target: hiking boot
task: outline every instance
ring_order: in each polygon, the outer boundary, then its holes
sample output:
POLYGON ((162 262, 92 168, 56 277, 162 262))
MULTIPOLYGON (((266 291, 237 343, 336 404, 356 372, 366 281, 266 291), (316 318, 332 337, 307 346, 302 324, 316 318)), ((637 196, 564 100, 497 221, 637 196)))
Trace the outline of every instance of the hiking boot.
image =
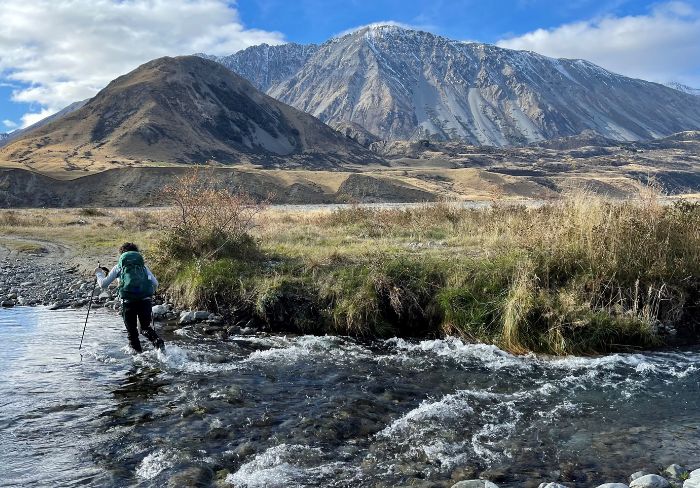
POLYGON ((165 350, 165 345, 163 340, 159 338, 158 338, 154 344, 156 349, 162 352, 166 351, 165 350))

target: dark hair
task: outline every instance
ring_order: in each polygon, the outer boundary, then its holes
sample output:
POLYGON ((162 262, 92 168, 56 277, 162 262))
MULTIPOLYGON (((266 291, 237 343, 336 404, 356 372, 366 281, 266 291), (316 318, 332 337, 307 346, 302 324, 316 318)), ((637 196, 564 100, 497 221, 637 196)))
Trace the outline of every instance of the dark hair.
POLYGON ((119 249, 119 253, 122 254, 126 252, 132 251, 139 252, 139 250, 136 244, 129 242, 125 242, 127 243, 122 244, 119 249))

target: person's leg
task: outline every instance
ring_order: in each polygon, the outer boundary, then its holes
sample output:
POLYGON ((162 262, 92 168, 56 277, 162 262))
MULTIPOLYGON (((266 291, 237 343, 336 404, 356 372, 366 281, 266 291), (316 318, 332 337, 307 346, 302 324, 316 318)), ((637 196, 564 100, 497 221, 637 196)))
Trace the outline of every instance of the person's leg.
POLYGON ((124 301, 122 304, 122 315, 128 335, 130 346, 138 353, 142 353, 142 348, 139 340, 138 333, 137 322, 138 312, 133 302, 128 302, 124 301))
POLYGON ((140 326, 140 330, 143 335, 148 338, 151 343, 158 349, 164 349, 164 343, 151 326, 152 316, 152 304, 150 300, 143 300, 138 302, 139 303, 138 310, 138 317, 140 326))

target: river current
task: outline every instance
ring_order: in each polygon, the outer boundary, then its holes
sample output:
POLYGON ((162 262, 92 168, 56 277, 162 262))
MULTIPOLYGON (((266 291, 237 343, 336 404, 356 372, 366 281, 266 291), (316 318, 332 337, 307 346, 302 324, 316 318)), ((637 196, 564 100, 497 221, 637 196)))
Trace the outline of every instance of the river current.
POLYGON ((600 482, 624 482, 631 472, 677 463, 693 467, 700 465, 700 349, 584 358, 514 357, 492 346, 468 344, 456 339, 413 341, 398 339, 366 343, 342 337, 256 335, 220 339, 195 326, 177 330, 159 326, 168 346, 165 355, 149 348, 139 357, 130 353, 119 316, 101 309, 89 318, 82 360, 78 348, 85 311, 18 308, 0 311, 0 486, 165 486, 193 476, 205 486, 268 487, 321 486, 354 487, 407 486, 450 486, 456 478, 483 475, 497 480, 500 487, 521 486, 560 479, 574 486, 594 486, 600 482))

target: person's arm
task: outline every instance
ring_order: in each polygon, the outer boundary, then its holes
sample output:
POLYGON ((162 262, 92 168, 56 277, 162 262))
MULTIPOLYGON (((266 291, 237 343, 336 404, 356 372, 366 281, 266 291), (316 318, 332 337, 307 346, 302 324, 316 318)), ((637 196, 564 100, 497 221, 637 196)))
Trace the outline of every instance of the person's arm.
POLYGON ((112 269, 106 277, 102 269, 98 268, 95 271, 98 287, 105 288, 109 286, 115 279, 119 278, 121 272, 121 268, 118 263, 112 269))
POLYGON ((146 266, 147 275, 149 280, 150 280, 153 285, 154 291, 158 288, 159 285, 158 281, 149 268, 146 266))

